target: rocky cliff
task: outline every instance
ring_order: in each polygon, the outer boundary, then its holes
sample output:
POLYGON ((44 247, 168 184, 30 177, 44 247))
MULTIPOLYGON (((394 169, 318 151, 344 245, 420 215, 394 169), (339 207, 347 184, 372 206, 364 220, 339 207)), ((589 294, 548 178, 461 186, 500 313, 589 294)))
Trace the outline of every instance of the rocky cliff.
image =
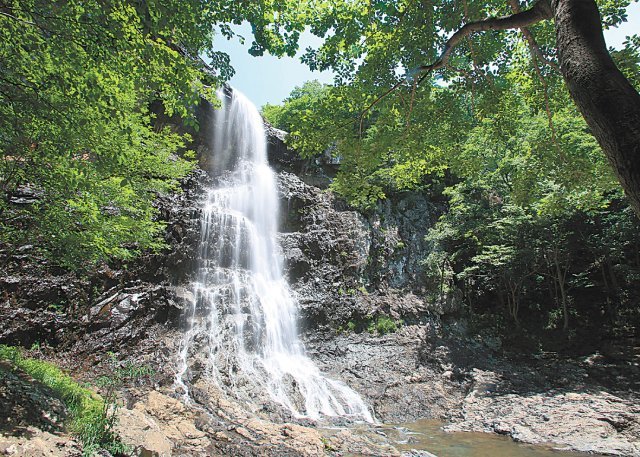
MULTIPOLYGON (((281 218, 280 242, 288 277, 300 307, 300 326, 309 353, 325 372, 344 381, 364 395, 381 421, 399 423, 421 418, 438 418, 459 424, 456 429, 488 431, 510 435, 524 442, 552 442, 576 449, 640 456, 637 388, 627 369, 619 372, 620 382, 607 387, 607 367, 593 359, 558 360, 506 359, 499 337, 473 328, 456 301, 427 299, 422 261, 429 252, 424 236, 442 209, 422 193, 395 195, 368 215, 355 211, 325 188, 335 170, 330 162, 302 160, 282 143, 282 132, 270 129, 270 162, 278 172, 281 218), (598 428, 598 437, 576 439, 575 431, 587 426, 598 428), (559 407, 569 395, 573 408, 559 407)), ((174 387, 176 356, 183 326, 182 311, 195 267, 195 253, 199 232, 199 202, 209 178, 205 171, 212 142, 204 130, 193 145, 202 158, 201 168, 184 181, 182 193, 158 197, 159 216, 168 223, 165 237, 170 249, 126 264, 105 265, 85 275, 63 271, 34 256, 30 246, 0 253, 4 270, 0 278, 0 343, 32 348, 33 355, 54 360, 88 382, 113 368, 113 364, 131 363, 151 368, 154 375, 142 383, 134 383, 122 389, 121 434, 127 442, 161 455, 322 455, 345 452, 373 455, 401 455, 383 437, 309 429, 310 424, 294 420, 258 398, 254 405, 239 404, 221 394, 195 366, 190 375, 193 401, 185 405, 174 387)))

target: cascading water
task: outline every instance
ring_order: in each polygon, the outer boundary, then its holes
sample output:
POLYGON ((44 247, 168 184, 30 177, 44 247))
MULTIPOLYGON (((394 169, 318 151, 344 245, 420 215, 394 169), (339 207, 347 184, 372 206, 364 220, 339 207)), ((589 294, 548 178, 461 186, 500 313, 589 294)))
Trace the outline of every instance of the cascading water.
POLYGON ((188 397, 188 377, 190 358, 206 352, 206 375, 221 388, 236 397, 244 395, 244 400, 255 400, 267 393, 271 399, 289 409, 296 417, 347 416, 373 423, 373 417, 359 395, 342 382, 325 377, 307 356, 297 334, 296 323, 296 305, 282 272, 282 263, 277 242, 278 201, 275 177, 267 162, 266 139, 262 119, 257 110, 240 92, 233 90, 230 97, 218 92, 224 106, 216 112, 214 123, 213 170, 217 185, 210 189, 202 210, 200 252, 201 260, 190 306, 188 327, 179 355, 180 361, 176 381, 188 397))

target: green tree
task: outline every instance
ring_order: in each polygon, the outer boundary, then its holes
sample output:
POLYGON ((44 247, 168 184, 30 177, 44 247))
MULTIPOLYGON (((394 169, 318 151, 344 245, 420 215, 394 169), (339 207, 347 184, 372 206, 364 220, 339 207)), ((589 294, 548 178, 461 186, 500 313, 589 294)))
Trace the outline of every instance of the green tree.
POLYGON ((145 249, 161 248, 162 224, 155 220, 154 200, 158 194, 177 189, 179 179, 191 170, 191 156, 184 153, 190 137, 159 126, 156 121, 158 114, 181 117, 185 124, 195 129, 194 108, 204 98, 215 103, 214 89, 231 76, 233 71, 227 55, 216 50, 215 42, 234 35, 228 24, 249 20, 255 29, 254 53, 267 48, 276 53, 292 52, 301 27, 298 10, 285 1, 260 2, 245 6, 233 1, 211 2, 200 0, 174 1, 103 0, 98 2, 31 0, 0 0, 0 241, 10 245, 33 244, 58 262, 75 267, 111 257, 128 258, 145 249), (12 203, 25 186, 30 186, 40 196, 34 205, 18 206, 12 203), (198 56, 205 56, 211 65, 205 65, 198 56))
MULTIPOLYGON (((602 19, 594 0, 537 0, 521 4, 517 1, 472 0, 421 2, 399 0, 367 2, 314 2, 318 10, 311 23, 311 31, 326 40, 319 49, 308 50, 304 58, 311 68, 332 69, 337 73, 338 82, 353 88, 361 108, 356 111, 355 130, 364 138, 366 129, 390 103, 381 103, 388 96, 400 99, 401 111, 407 118, 425 98, 421 93, 432 89, 422 81, 433 81, 432 76, 456 87, 469 98, 475 115, 482 117, 485 111, 502 92, 503 79, 524 50, 528 55, 530 71, 539 81, 538 100, 552 122, 553 115, 549 101, 560 85, 561 76, 569 93, 610 162, 637 213, 640 214, 640 135, 635 127, 640 121, 640 96, 614 63, 605 45, 601 29, 623 21, 628 0, 599 1, 602 19)), ((616 56, 624 71, 631 75, 638 75, 637 38, 628 40, 627 51, 616 56)))

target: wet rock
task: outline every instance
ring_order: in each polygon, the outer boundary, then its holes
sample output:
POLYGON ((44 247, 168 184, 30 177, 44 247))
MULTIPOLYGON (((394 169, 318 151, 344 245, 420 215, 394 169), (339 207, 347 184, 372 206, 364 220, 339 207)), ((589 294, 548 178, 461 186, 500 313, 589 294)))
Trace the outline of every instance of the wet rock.
POLYGON ((445 419, 458 408, 464 397, 464 382, 441 377, 439 372, 431 367, 419 363, 420 353, 419 341, 425 338, 427 326, 406 326, 393 333, 382 336, 365 332, 360 334, 350 333, 335 335, 331 339, 317 335, 304 341, 312 357, 320 366, 322 370, 343 380, 365 397, 374 410, 377 419, 389 423, 409 422, 421 418, 434 418, 445 419))
POLYGON ((424 450, 412 450, 410 451, 406 451, 401 454, 401 457, 437 457, 436 455, 424 450))
POLYGON ((60 343, 70 331, 73 326, 73 320, 64 315, 49 309, 30 309, 26 307, 17 307, 11 302, 0 303, 0 342, 27 347, 40 344, 46 344, 54 346, 60 343))
POLYGON ((395 449, 382 441, 355 434, 348 430, 323 429, 292 423, 276 423, 247 410, 246 406, 227 398, 210 383, 201 380, 198 384, 199 394, 195 396, 197 403, 186 405, 162 392, 156 391, 145 393, 137 390, 135 403, 118 411, 119 422, 116 429, 124 442, 136 447, 139 453, 143 450, 163 456, 181 455, 198 456, 264 456, 319 457, 331 452, 341 455, 355 454, 369 456, 387 457, 400 456, 395 449))
POLYGON ((265 444, 267 443, 272 446, 280 446, 287 447, 305 457, 317 457, 324 456, 325 445, 319 432, 314 429, 294 424, 275 424, 271 422, 257 419, 252 419, 242 424, 245 426, 234 430, 242 435, 239 430, 245 430, 244 436, 252 441, 265 444))
POLYGON ((535 433, 527 427, 517 424, 511 428, 510 434, 514 441, 526 443, 531 444, 541 444, 545 442, 544 439, 535 433))
POLYGON ((359 430, 357 431, 346 428, 334 433, 328 433, 327 446, 328 450, 338 451, 339 456, 341 451, 347 455, 355 455, 377 457, 400 457, 400 452, 391 445, 385 442, 385 438, 375 433, 365 430, 359 430))

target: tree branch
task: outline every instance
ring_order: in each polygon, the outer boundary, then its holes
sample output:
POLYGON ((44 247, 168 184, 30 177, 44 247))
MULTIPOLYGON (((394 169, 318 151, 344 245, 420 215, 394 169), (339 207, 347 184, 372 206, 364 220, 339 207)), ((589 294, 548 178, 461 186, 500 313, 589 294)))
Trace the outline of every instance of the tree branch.
POLYGON ((560 69, 559 65, 555 62, 546 58, 543 53, 540 47, 535 38, 531 32, 528 28, 521 29, 524 36, 527 40, 529 44, 531 52, 536 55, 541 62, 549 66, 555 70, 560 74, 560 69))
MULTIPOLYGON (((541 70, 538 62, 547 64, 551 66, 559 72, 560 70, 558 65, 547 60, 542 53, 535 39, 527 27, 520 29, 527 40, 532 57, 535 71, 543 87, 544 98, 545 102, 545 108, 551 133, 551 139, 561 159, 566 163, 566 158, 558 141, 550 103, 549 92, 549 88, 545 78, 541 70)), ((518 0, 509 0, 512 10, 516 13, 520 13, 520 5, 518 0)))
MULTIPOLYGON (((454 48, 466 37, 474 32, 494 30, 504 30, 524 28, 553 17, 553 13, 549 0, 538 0, 530 9, 504 17, 491 17, 483 20, 467 23, 457 31, 449 38, 444 47, 442 52, 437 60, 431 64, 417 67, 412 74, 424 73, 417 81, 418 86, 432 72, 445 67, 454 48)), ((362 111, 359 117, 360 121, 360 135, 362 135, 364 116, 368 112, 383 99, 403 85, 406 80, 401 80, 378 97, 362 111)))
POLYGON ((548 0, 539 0, 528 10, 507 16, 494 18, 490 18, 466 24, 452 35, 445 44, 443 51, 435 62, 429 65, 417 67, 417 71, 422 72, 429 72, 437 70, 446 66, 448 60, 453 50, 459 43, 464 38, 474 32, 496 30, 522 29, 542 21, 553 17, 552 11, 548 0))
MULTIPOLYGON (((486 72, 482 70, 478 64, 477 56, 476 54, 474 45, 470 35, 469 34, 466 38, 471 56, 472 62, 473 67, 477 74, 485 78, 488 83, 492 87, 496 87, 492 76, 490 72, 486 72)), ((464 14, 464 19, 465 23, 469 21, 469 11, 468 4, 467 0, 463 0, 464 14)))
POLYGON ((35 26, 37 25, 34 23, 18 17, 14 16, 11 14, 1 11, 0 10, 0 15, 4 16, 13 20, 21 22, 28 25, 35 26))
POLYGON ((359 117, 360 121, 359 132, 360 136, 362 135, 364 118, 365 114, 369 111, 378 103, 383 99, 400 87, 406 80, 402 79, 384 93, 378 97, 369 105, 362 111, 359 117))
MULTIPOLYGON (((559 73, 560 73, 560 69, 558 64, 546 58, 541 49, 535 38, 531 32, 528 27, 524 27, 520 29, 528 43, 531 53, 537 56, 540 62, 547 65, 551 67, 559 73)), ((520 13, 521 9, 518 0, 508 0, 514 13, 520 13)))

